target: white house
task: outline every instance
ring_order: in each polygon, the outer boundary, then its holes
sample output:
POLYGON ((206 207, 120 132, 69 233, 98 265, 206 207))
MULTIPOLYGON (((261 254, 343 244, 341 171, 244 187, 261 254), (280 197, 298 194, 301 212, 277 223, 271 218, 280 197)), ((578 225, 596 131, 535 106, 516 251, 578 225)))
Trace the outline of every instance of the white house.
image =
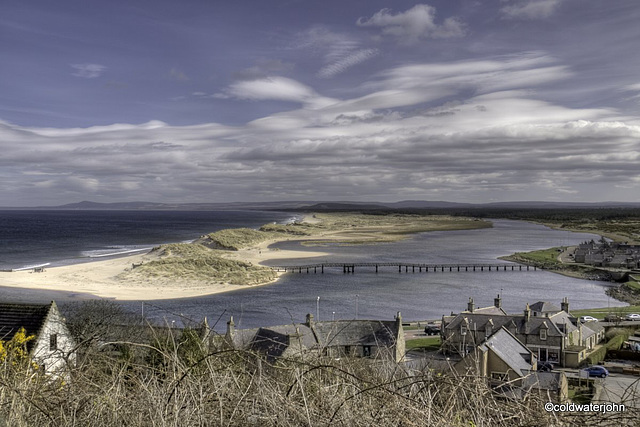
POLYGON ((69 365, 73 366, 75 362, 75 344, 66 325, 64 319, 57 308, 57 304, 53 301, 47 304, 0 303, 0 340, 9 341, 21 328, 25 329, 27 336, 32 335, 36 338, 28 342, 27 347, 33 361, 38 364, 45 373, 54 374, 62 371, 69 365))

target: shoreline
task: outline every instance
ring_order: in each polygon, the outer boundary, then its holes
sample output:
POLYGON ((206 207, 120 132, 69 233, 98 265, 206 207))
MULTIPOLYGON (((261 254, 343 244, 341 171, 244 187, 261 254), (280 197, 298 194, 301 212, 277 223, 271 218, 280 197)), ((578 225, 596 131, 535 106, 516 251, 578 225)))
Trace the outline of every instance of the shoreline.
MULTIPOLYGON (((87 298, 93 297, 120 300, 155 300, 197 297, 276 283, 285 272, 275 272, 275 279, 255 284, 234 284, 211 281, 207 283, 182 277, 174 278, 122 274, 131 272, 136 265, 162 259, 152 250, 146 253, 119 257, 107 260, 94 261, 46 268, 41 273, 31 270, 0 272, 0 287, 67 292, 81 295, 87 298)), ((427 224, 411 222, 416 218, 408 218, 388 224, 370 224, 372 218, 367 218, 364 224, 356 222, 357 226, 343 221, 346 217, 340 216, 319 219, 312 213, 302 215, 301 222, 314 226, 322 224, 310 235, 281 234, 237 251, 225 251, 217 255, 224 259, 262 266, 269 261, 321 257, 329 256, 330 252, 302 250, 283 250, 268 247, 276 243, 289 241, 350 242, 355 241, 372 244, 400 240, 417 233, 440 230, 452 230, 482 228, 492 225, 471 220, 449 219, 439 216, 428 219, 427 224)))
MULTIPOLYGON (((47 268, 37 273, 32 270, 7 271, 0 272, 0 287, 66 292, 117 300, 154 300, 186 298, 209 295, 257 286, 263 286, 275 283, 284 272, 276 272, 277 276, 274 280, 264 283, 252 285, 237 285, 226 283, 207 284, 179 281, 156 280, 152 278, 145 280, 130 280, 124 281, 116 277, 136 264, 152 261, 159 258, 150 250, 149 252, 123 256, 107 260, 92 261, 47 268)), ((309 236, 283 236, 283 239, 270 239, 248 248, 223 254, 223 258, 232 259, 258 265, 271 260, 327 256, 327 252, 319 252, 284 250, 272 250, 267 247, 280 241, 309 239, 309 236)))

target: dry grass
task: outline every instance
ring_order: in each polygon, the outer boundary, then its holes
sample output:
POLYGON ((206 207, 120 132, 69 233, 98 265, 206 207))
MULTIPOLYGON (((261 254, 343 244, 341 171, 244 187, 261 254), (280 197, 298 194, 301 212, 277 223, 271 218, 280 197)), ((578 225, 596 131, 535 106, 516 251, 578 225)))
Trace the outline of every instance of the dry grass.
POLYGON ((95 352, 85 356, 77 367, 69 371, 67 381, 49 379, 29 370, 17 370, 0 365, 0 422, 12 426, 242 426, 447 426, 520 426, 591 425, 607 421, 611 425, 633 425, 638 412, 605 415, 599 414, 549 414, 542 408, 547 399, 534 396, 523 400, 502 399, 482 379, 474 377, 454 377, 437 374, 427 369, 418 371, 380 360, 325 358, 313 354, 269 364, 254 354, 242 351, 205 348, 195 331, 180 336, 154 331, 153 344, 118 343, 121 353, 95 352))
POLYGON ((175 280, 202 285, 220 283, 228 283, 236 285, 251 285, 267 283, 277 278, 276 273, 269 268, 263 267, 240 261, 226 259, 221 256, 221 251, 216 251, 199 244, 170 244, 155 248, 153 252, 158 258, 126 271, 118 277, 124 281, 131 279, 160 281, 175 280))
POLYGON ((214 249, 233 250, 237 250, 258 244, 274 237, 272 233, 246 228, 237 228, 235 229, 227 229, 214 232, 202 237, 196 242, 207 247, 214 249))

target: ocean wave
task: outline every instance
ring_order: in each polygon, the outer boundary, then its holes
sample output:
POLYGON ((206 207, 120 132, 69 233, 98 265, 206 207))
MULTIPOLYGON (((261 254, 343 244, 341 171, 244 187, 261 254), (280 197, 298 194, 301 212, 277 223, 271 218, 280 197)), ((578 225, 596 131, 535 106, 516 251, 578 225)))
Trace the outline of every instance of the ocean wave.
POLYGON ((114 251, 115 248, 103 249, 99 250, 87 251, 82 252, 83 257, 93 258, 97 258, 114 256, 130 254, 138 252, 150 251, 154 247, 150 246, 151 247, 133 248, 123 248, 114 251))
POLYGON ((34 269, 35 268, 48 266, 51 264, 49 263, 41 263, 43 264, 31 265, 13 269, 10 271, 17 271, 34 269))

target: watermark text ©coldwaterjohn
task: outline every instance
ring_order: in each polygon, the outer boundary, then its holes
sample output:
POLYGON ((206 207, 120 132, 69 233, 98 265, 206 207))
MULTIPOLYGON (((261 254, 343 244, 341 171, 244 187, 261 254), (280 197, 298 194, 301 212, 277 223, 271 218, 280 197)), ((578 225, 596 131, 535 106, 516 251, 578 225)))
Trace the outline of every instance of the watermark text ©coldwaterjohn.
POLYGON ((579 404, 574 403, 560 404, 556 404, 552 402, 547 402, 544 407, 547 412, 595 412, 602 413, 625 412, 626 408, 624 404, 610 403, 603 403, 595 404, 597 403, 579 404))

